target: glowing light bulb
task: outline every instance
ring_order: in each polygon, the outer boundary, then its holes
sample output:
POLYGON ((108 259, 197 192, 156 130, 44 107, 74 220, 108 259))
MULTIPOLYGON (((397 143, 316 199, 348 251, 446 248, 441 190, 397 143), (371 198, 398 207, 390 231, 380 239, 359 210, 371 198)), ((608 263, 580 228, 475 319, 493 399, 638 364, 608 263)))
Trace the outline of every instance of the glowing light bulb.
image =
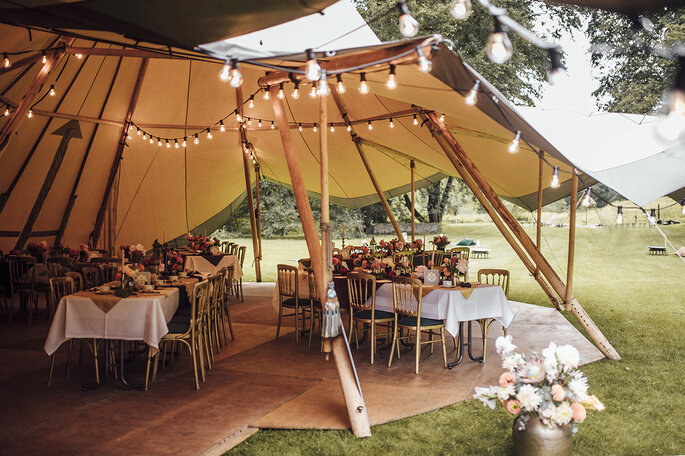
POLYGON ((171 146, 168 140, 166 140, 166 148, 170 148, 171 146))
POLYGON ((514 138, 510 144, 508 148, 508 152, 512 154, 518 153, 519 149, 519 145, 521 136, 521 132, 517 131, 514 138))
POLYGON ((591 193, 591 187, 589 187, 586 192, 582 202, 582 206, 587 207, 589 207, 590 206, 592 202, 591 193))
POLYGON ((386 85, 389 89, 393 89, 397 87, 397 83, 395 65, 390 65, 390 69, 387 82, 386 81, 386 85))
POLYGON ((317 125, 318 124, 314 123, 313 130, 315 132, 317 132, 317 125))
POLYGON ((173 140, 176 142, 174 142, 174 146, 177 150, 179 148, 179 144, 177 139, 173 140))
POLYGON ((243 119, 239 112, 236 110, 235 112, 236 122, 240 123, 244 120, 243 119))
POLYGON ((491 61, 498 64, 502 64, 508 61, 513 56, 513 47, 507 35, 498 19, 495 17, 495 23, 494 30, 490 35, 486 47, 486 53, 491 61))
POLYGON ((335 130, 333 123, 331 123, 330 126, 330 132, 334 132, 335 130))
POLYGON ((41 59, 42 64, 46 64, 47 62, 47 57, 44 51, 42 54, 42 61, 41 59))
POLYGON ((618 206, 618 211, 617 216, 616 223, 620 225, 623 221, 623 210, 622 206, 618 206))
POLYGON ((366 77, 365 73, 361 73, 360 78, 360 83, 359 92, 362 94, 368 94, 369 92, 369 87, 366 81, 366 77))
POLYGON ((160 147, 162 146, 161 138, 158 138, 157 144, 159 148, 160 147))
POLYGON ((275 129, 275 125, 273 120, 271 123, 270 129, 271 128, 272 130, 275 129))
POLYGON ((207 131, 207 136, 206 134, 207 139, 211 140, 213 137, 211 132, 209 128, 205 131, 207 131))
POLYGON ((247 122, 248 126, 252 126, 252 119, 248 117, 248 121, 247 122))
POLYGON ((293 99, 299 99, 300 95, 299 90, 299 81, 295 81, 294 86, 294 88, 291 96, 292 96, 293 99))
POLYGON ((231 68, 229 72, 229 85, 234 88, 240 87, 243 83, 243 77, 238 64, 237 60, 233 59, 231 62, 231 68))
POLYGON ((265 90, 264 88, 263 100, 269 100, 270 98, 270 93, 269 95, 270 89, 268 85, 265 90))
POLYGON ((553 169, 553 174, 552 179, 550 185, 551 188, 555 188, 555 189, 560 187, 559 171, 559 167, 555 166, 553 169))
POLYGON ((413 115, 413 125, 417 126, 418 124, 418 120, 416 115, 413 115))
POLYGON ((227 83, 230 77, 230 65, 227 63, 222 66, 219 76, 220 80, 227 83))
POLYGON ((199 144, 199 140, 197 132, 194 136, 194 141, 193 141, 195 145, 199 144))
POLYGON ((260 118, 258 122, 258 127, 262 127, 262 121, 260 118))
POLYGON ((337 74, 339 75, 336 75, 336 87, 337 93, 341 94, 345 93, 346 89, 345 85, 343 83, 341 74, 337 74))
MULTIPOLYGON (((678 139, 685 130, 685 91, 677 86, 668 93, 669 103, 669 113, 658 121, 656 125, 656 131, 662 138, 670 141, 674 141, 678 139)), ((680 69, 676 78, 677 81, 681 79, 685 84, 685 69, 680 69)))
POLYGON ((327 77, 326 70, 322 70, 321 73, 321 77, 318 82, 317 87, 317 92, 316 92, 318 96, 325 97, 329 95, 330 94, 330 90, 329 85, 327 81, 327 77))
POLYGON ((9 108, 6 108, 4 112, 4 116, 9 116, 10 114, 9 108))
POLYGON ((475 105, 477 101, 478 93, 480 86, 480 81, 476 81, 472 88, 465 99, 465 103, 470 106, 471 106, 475 105))
POLYGON ((321 76, 321 66, 317 62, 314 53, 312 49, 307 49, 307 60, 305 68, 305 75, 307 79, 313 82, 319 80, 321 76))
POLYGON ((416 48, 418 59, 417 63, 419 71, 423 73, 427 73, 431 71, 432 67, 432 63, 426 56, 422 48, 420 46, 416 48))
POLYGON ((439 118, 440 121, 443 122, 445 121, 445 115, 446 114, 442 113, 439 118))
POLYGON ((139 135, 139 137, 142 133, 140 129, 141 128, 136 127, 137 129, 137 135, 139 135))
POLYGON ((54 88, 54 85, 52 85, 50 86, 49 95, 51 96, 55 96, 56 92, 54 88))
POLYGON ((30 109, 27 114, 27 118, 31 118, 33 117, 33 113, 31 109, 30 109))
POLYGON ((470 0, 454 0, 451 4, 449 9, 450 13, 455 19, 460 20, 466 19, 471 13, 471 4, 470 0))
POLYGON ((298 125, 298 129, 301 133, 303 130, 303 128, 301 123, 299 123, 298 125))
POLYGON ((395 124, 394 126, 394 122, 392 118, 390 118, 389 121, 389 126, 390 128, 394 128, 395 124))
POLYGON ((252 95, 249 100, 248 105, 249 108, 254 108, 254 95, 252 95))
POLYGON ((372 121, 368 121, 368 130, 373 130, 373 126, 371 122, 372 121))
POLYGON ((79 60, 82 59, 83 55, 80 53, 76 53, 78 54, 75 54, 78 60, 79 58, 79 60))
POLYGON ((149 139, 149 144, 154 144, 154 140, 151 136, 149 139))
POLYGON ((279 90, 277 94, 277 98, 282 100, 282 99, 286 98, 285 97, 283 86, 283 83, 280 83, 279 88, 279 90))
POLYGON ((182 144, 182 147, 185 148, 187 147, 187 137, 184 137, 182 144))
POLYGON ((310 91, 310 94, 309 94, 311 98, 315 98, 317 95, 317 89, 315 84, 313 84, 310 91))
POLYGON ((399 11, 399 16, 398 23, 400 32, 404 37, 409 38, 416 36, 419 30, 419 24, 417 20, 411 15, 404 1, 397 3, 399 11))
POLYGON ((142 138, 144 141, 147 140, 147 137, 145 133, 144 132, 142 138))
POLYGON ((220 121, 220 130, 221 132, 225 132, 226 130, 225 126, 223 122, 224 121, 220 121))
POLYGON ((352 125, 348 123, 346 127, 346 129, 349 133, 350 132, 352 128, 351 126, 352 125))
POLYGON ((7 53, 3 53, 3 64, 4 68, 8 68, 11 66, 11 62, 9 58, 8 57, 7 53))

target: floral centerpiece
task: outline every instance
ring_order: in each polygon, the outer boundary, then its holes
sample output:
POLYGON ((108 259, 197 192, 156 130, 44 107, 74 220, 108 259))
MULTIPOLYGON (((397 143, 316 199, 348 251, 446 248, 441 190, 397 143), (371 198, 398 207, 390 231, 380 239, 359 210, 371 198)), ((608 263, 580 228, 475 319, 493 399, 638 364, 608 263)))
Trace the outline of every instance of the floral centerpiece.
POLYGON ((445 280, 455 280, 455 285, 461 275, 465 277, 468 271, 468 260, 464 259, 459 259, 456 257, 451 257, 453 258, 445 257, 443 261, 442 275, 445 280))
POLYGON ((580 361, 579 351, 571 345, 558 346, 553 342, 539 354, 535 353, 528 357, 515 352, 516 347, 512 342, 511 336, 497 338, 496 344, 497 351, 502 357, 502 366, 508 370, 499 377, 499 386, 477 387, 473 398, 479 399, 485 405, 493 409, 500 403, 516 418, 514 424, 516 430, 523 431, 532 419, 538 419, 547 427, 561 426, 571 424, 573 434, 577 429, 577 425, 585 420, 588 409, 601 411, 605 408, 594 395, 588 395, 588 379, 577 369, 580 361))
POLYGON ((190 233, 186 233, 186 238, 188 242, 190 249, 200 252, 209 253, 212 246, 220 246, 220 240, 217 238, 211 239, 206 236, 191 235, 190 233))
POLYGON ((423 242, 421 239, 416 239, 413 241, 407 242, 405 246, 406 249, 412 251, 416 254, 420 254, 422 253, 424 249, 423 242))
POLYGON ((342 255, 336 254, 332 256, 333 273, 337 275, 346 275, 349 271, 346 264, 343 259, 342 255))
POLYGON ((444 251, 446 247, 450 242, 446 235, 441 235, 434 237, 434 238, 432 242, 438 250, 444 251))
POLYGON ((26 247, 27 253, 35 258, 37 262, 41 263, 44 262, 47 257, 47 253, 49 249, 48 245, 46 241, 43 241, 39 243, 29 243, 26 247))
POLYGON ((170 251, 167 256, 167 263, 165 269, 168 273, 173 274, 177 273, 183 270, 184 261, 183 257, 174 251, 170 251))
POLYGON ((120 249, 124 251, 124 256, 132 263, 139 267, 143 261, 146 251, 142 244, 138 244, 134 245, 133 244, 129 246, 123 245, 120 246, 120 249))

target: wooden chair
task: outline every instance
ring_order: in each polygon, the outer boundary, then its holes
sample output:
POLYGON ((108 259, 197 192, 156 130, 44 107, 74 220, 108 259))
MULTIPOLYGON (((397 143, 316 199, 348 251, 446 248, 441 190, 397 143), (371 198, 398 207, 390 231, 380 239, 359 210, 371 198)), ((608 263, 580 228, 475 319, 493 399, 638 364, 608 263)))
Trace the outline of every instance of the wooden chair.
MULTIPOLYGON (((468 261, 470 254, 470 247, 459 246, 461 247, 454 247, 448 252, 449 258, 453 259, 456 258, 458 262, 460 260, 464 260, 468 261)), ((468 271, 465 273, 457 272, 458 280, 466 282, 468 281, 468 271)))
POLYGON ((232 295, 232 288, 234 273, 234 266, 232 265, 226 268, 226 272, 223 283, 224 287, 223 300, 221 310, 221 314, 222 326, 225 344, 228 344, 225 328, 226 322, 228 325, 231 338, 234 341, 234 335, 232 325, 230 318, 230 300, 232 295))
POLYGON ((349 340, 351 344, 353 334, 355 338, 357 349, 359 349, 358 332, 370 330, 371 352, 370 363, 374 365, 374 360, 377 340, 376 325, 380 324, 385 325, 387 330, 387 337, 390 341, 390 334, 393 322, 395 317, 392 313, 375 309, 376 281, 376 277, 371 274, 351 272, 347 276, 347 283, 350 308, 349 340), (365 327, 361 330, 357 327, 361 322, 365 327), (368 324, 369 329, 365 328, 368 324))
POLYGON ((221 244, 221 251, 224 253, 230 253, 230 249, 231 247, 234 243, 226 241, 223 241, 221 244))
POLYGON ((413 259, 414 255, 413 252, 407 251, 403 251, 399 252, 393 252, 392 259, 396 269, 399 268, 403 268, 402 263, 403 259, 407 261, 407 266, 411 271, 413 268, 413 259))
POLYGON ((48 258, 46 261, 46 266, 49 277, 64 277, 66 272, 66 268, 62 263, 62 258, 48 258))
POLYGON ((230 243, 228 253, 231 255, 236 255, 237 257, 237 254, 239 246, 237 243, 230 243))
MULTIPOLYGON (((308 309, 310 318, 309 341, 309 348, 311 348, 311 344, 314 325, 314 320, 319 319, 319 328, 321 328, 321 324, 322 306, 318 287, 315 275, 312 269, 308 269, 307 274, 309 293, 309 308, 303 308, 303 313, 305 313, 308 309)), ((304 324, 305 319, 303 314, 303 322, 304 324)))
MULTIPOLYGON (((479 283, 496 285, 501 286, 508 300, 510 277, 510 273, 508 270, 500 269, 480 269, 477 274, 479 283)), ((478 320, 481 330, 483 346, 483 362, 485 362, 487 345, 487 337, 490 326, 496 319, 481 319, 478 320)), ((505 337, 507 334, 507 328, 502 327, 505 337)))
MULTIPOLYGON (((242 283, 242 277, 238 279, 234 279, 236 290, 236 297, 240 299, 241 302, 244 302, 243 288, 242 283)), ((241 267, 241 271, 244 267, 244 263, 246 252, 246 246, 240 246, 237 251, 237 257, 241 267)))
POLYGON ((73 279, 75 286, 75 291, 83 291, 84 289, 84 283, 83 276, 78 272, 74 271, 70 271, 65 273, 65 276, 73 279))
POLYGON ((208 277, 211 289, 210 306, 209 305, 207 328, 211 356, 212 360, 211 364, 213 365, 215 349, 217 354, 222 347, 219 335, 219 322, 221 319, 221 310, 223 306, 226 268, 222 268, 215 275, 208 277))
POLYGON ((84 285, 85 289, 87 289, 98 286, 102 284, 101 279, 101 273, 100 269, 96 264, 86 263, 77 263, 80 269, 84 280, 84 285))
MULTIPOLYGON (((205 382, 205 367, 203 349, 206 353, 206 344, 204 341, 204 324, 208 310, 211 290, 210 289, 209 282, 206 280, 194 285, 191 307, 191 312, 186 321, 173 321, 169 323, 169 333, 163 336, 160 342, 160 354, 165 346, 172 343, 179 342, 187 346, 193 358, 193 362, 195 385, 196 390, 199 390, 198 364, 198 357, 202 381, 205 382)), ((155 358, 154 368, 152 377, 153 381, 156 377, 159 363, 159 353, 155 358)), ((146 390, 148 385, 148 378, 151 355, 149 351, 146 376, 146 390)))
POLYGON ((393 338, 388 366, 390 368, 396 345, 398 358, 400 357, 399 340, 412 338, 410 332, 405 336, 398 336, 398 331, 401 327, 415 332, 416 364, 414 373, 419 374, 420 353, 422 345, 429 344, 433 353, 433 344, 442 342, 444 368, 447 368, 447 360, 445 340, 445 323, 441 320, 421 317, 422 293, 423 284, 419 279, 406 277, 392 277, 394 317, 394 325, 393 338), (440 330, 441 339, 433 341, 433 330, 440 330), (421 336, 423 331, 428 331, 429 341, 423 341, 421 336))
POLYGON ((10 296, 9 313, 9 321, 12 322, 13 306, 15 293, 18 293, 21 302, 25 302, 27 307, 29 325, 31 321, 32 312, 38 308, 36 288, 36 261, 35 257, 25 256, 11 255, 7 257, 9 269, 10 296))
POLYGON ((279 297, 279 313, 276 337, 277 340, 279 336, 282 318, 288 316, 295 316, 296 338, 296 343, 299 343, 299 338, 300 328, 299 324, 301 309, 299 294, 298 268, 294 266, 279 264, 277 267, 277 282, 279 297), (294 313, 285 314, 284 309, 294 309, 294 313))
MULTIPOLYGON (((76 291, 74 280, 70 277, 57 277, 49 279, 50 289, 51 290, 50 297, 49 309, 50 315, 50 320, 52 320, 54 316, 55 310, 61 299, 65 296, 72 294, 76 291)), ((48 382, 48 387, 50 387, 52 380, 55 363, 56 354, 54 352, 50 357, 50 366, 48 382)), ((69 350, 67 360, 66 371, 68 375, 70 366, 72 351, 74 343, 72 338, 69 342, 69 350)))
POLYGON ((114 281, 117 273, 118 268, 110 263, 103 263, 99 265, 100 271, 100 279, 101 283, 108 283, 114 281))

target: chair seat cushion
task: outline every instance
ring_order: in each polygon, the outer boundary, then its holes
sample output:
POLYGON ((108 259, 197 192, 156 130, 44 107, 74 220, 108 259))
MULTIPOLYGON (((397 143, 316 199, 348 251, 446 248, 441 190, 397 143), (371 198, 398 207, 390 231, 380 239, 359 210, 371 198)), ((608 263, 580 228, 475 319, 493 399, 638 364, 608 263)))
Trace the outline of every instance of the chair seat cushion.
MULTIPOLYGON (((444 322, 441 320, 433 319, 422 317, 420 323, 420 327, 433 326, 444 326, 444 322)), ((417 323, 417 318, 413 316, 405 316, 398 319, 398 325, 407 326, 411 326, 415 327, 417 323)))
POLYGON ((183 321, 181 320, 176 320, 172 319, 172 320, 168 325, 169 333, 178 334, 182 334, 188 331, 190 327, 190 320, 183 321))
MULTIPOLYGON (((376 320, 383 319, 394 319, 394 314, 390 312, 379 310, 375 310, 375 316, 374 314, 376 320)), ((362 310, 364 311, 355 312, 353 317, 357 319, 361 319, 370 320, 371 318, 371 310, 362 310)))
MULTIPOLYGON (((294 298, 283 299, 282 305, 285 307, 295 307, 296 303, 296 299, 294 298)), ((301 303, 305 300, 300 299, 300 303, 301 303)))

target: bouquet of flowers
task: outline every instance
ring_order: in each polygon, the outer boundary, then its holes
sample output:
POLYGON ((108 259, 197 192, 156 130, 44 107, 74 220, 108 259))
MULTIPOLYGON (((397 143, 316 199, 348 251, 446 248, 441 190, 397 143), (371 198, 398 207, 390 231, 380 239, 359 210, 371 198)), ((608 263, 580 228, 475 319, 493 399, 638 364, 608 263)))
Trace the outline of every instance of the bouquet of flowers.
POLYGON ((26 248, 29 255, 33 256, 37 262, 41 263, 45 261, 48 250, 48 245, 46 241, 42 241, 41 243, 29 243, 26 248))
POLYGON ((409 242, 406 243, 405 248, 412 251, 417 254, 419 254, 423 252, 423 243, 421 239, 415 239, 415 241, 409 242))
POLYGON ((444 251, 446 247, 450 242, 446 235, 440 235, 435 237, 434 236, 433 242, 436 247, 438 250, 442 250, 444 251))
POLYGON ((220 246, 220 240, 217 238, 211 239, 206 236, 194 236, 187 232, 186 237, 188 244, 191 249, 196 251, 209 253, 210 246, 220 246))
POLYGON ((468 270, 468 260, 464 259, 459 259, 456 257, 451 258, 447 257, 443 259, 443 269, 442 273, 444 277, 448 280, 452 280, 454 276, 456 281, 461 275, 465 276, 468 270))
POLYGON ((171 273, 175 273, 179 272, 183 270, 183 265, 184 261, 182 256, 180 256, 177 252, 172 251, 167 254, 167 264, 165 270, 171 273))
POLYGON ((338 254, 332 256, 333 273, 337 275, 346 275, 349 271, 346 264, 343 260, 342 255, 338 254))
POLYGON ((146 250, 142 244, 138 244, 136 245, 130 245, 127 251, 129 260, 137 265, 141 264, 146 252, 146 250))
POLYGON ((530 358, 513 351, 517 348, 512 342, 511 336, 497 338, 496 347, 503 360, 502 366, 508 370, 499 377, 499 386, 477 387, 474 397, 493 410, 498 402, 517 418, 518 430, 523 430, 531 417, 538 417, 546 426, 572 424, 573 432, 577 432, 577 425, 585 419, 587 409, 600 411, 605 408, 594 395, 588 395, 588 380, 577 368, 581 359, 577 349, 570 345, 557 346, 553 341, 539 356, 536 352, 530 358))

